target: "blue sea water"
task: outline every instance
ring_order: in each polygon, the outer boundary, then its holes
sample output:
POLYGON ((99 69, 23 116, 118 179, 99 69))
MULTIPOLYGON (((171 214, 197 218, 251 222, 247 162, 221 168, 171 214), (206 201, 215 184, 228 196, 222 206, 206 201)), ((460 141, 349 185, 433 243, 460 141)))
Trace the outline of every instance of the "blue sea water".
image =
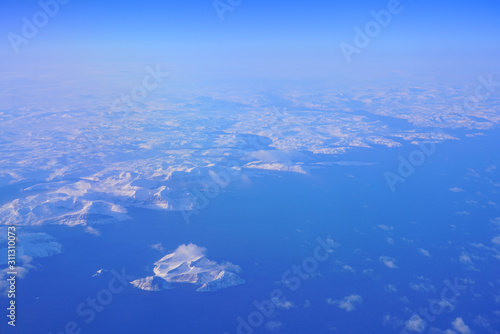
POLYGON ((233 182, 186 224, 180 213, 129 208, 131 220, 99 226, 101 236, 84 233, 81 227, 51 226, 29 227, 28 231, 42 231, 54 236, 63 246, 62 254, 38 260, 28 275, 18 282, 18 333, 72 333, 66 329, 76 326, 75 333, 238 333, 238 316, 245 320, 257 309, 252 302, 267 300, 274 289, 281 289, 292 304, 289 308, 279 308, 261 325, 240 333, 401 333, 403 326, 392 318, 405 321, 420 308, 428 307, 430 300, 439 298, 447 279, 464 278, 470 281, 457 299, 452 312, 447 310, 427 322, 426 333, 433 327, 446 330, 458 314, 474 325, 473 318, 480 314, 499 329, 499 319, 491 313, 497 306, 493 297, 498 292, 499 260, 475 244, 490 245, 494 232, 489 220, 499 216, 498 171, 485 172, 489 166, 500 166, 500 132, 488 131, 486 136, 466 138, 459 132, 460 140, 436 144, 436 151, 403 183, 397 184, 394 193, 390 190, 384 177, 386 171, 397 171, 399 155, 406 157, 417 147, 410 144, 399 148, 358 149, 339 157, 317 156, 317 160, 377 162, 373 165, 359 166, 328 165, 313 170, 307 175, 277 172, 268 172, 250 176, 249 180, 233 182), (89 323, 75 309, 89 297, 95 298, 114 276, 108 272, 98 277, 91 277, 99 269, 123 271, 136 278, 152 275, 153 263, 182 244, 193 243, 207 249, 207 257, 217 262, 229 261, 242 267, 240 275, 248 283, 213 292, 199 293, 189 284, 176 289, 153 292, 136 289, 129 285, 115 295, 89 323), (333 240, 339 245, 326 261, 319 263, 313 277, 302 280, 299 289, 292 291, 280 281, 287 270, 314 254, 318 238, 333 240), (362 301, 350 312, 327 303, 327 299, 339 300, 352 294, 362 296, 362 301), (390 269, 379 260, 381 256, 395 257, 397 268, 390 269), (473 269, 458 260, 462 253, 473 254, 473 269), (422 284, 429 291, 416 291, 411 284, 422 284), (150 248, 160 242, 165 248, 164 252, 150 248), (396 286, 397 292, 387 291, 387 285, 396 286), (420 248, 430 251, 430 257, 422 255, 420 248), (450 192, 453 187, 460 187, 464 192, 450 192), (385 230, 378 225, 384 225, 393 229, 385 230))

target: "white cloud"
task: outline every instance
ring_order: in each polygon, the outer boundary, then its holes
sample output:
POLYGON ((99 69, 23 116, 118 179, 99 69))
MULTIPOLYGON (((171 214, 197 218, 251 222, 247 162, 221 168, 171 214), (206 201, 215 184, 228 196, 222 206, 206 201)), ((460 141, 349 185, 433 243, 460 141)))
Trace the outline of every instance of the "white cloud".
POLYGON ((472 333, 472 332, 469 327, 465 324, 464 320, 461 317, 457 317, 452 323, 453 328, 460 333, 464 334, 468 334, 472 333))
POLYGON ((458 211, 454 213, 458 215, 462 215, 467 216, 465 215, 470 215, 470 212, 464 210, 462 211, 458 211))
POLYGON ((437 303, 437 304, 441 306, 444 309, 446 309, 450 311, 454 310, 455 307, 454 304, 450 303, 450 301, 442 299, 437 303))
POLYGON ((426 322, 419 316, 415 314, 405 323, 405 328, 406 330, 421 333, 426 329, 426 322))
POLYGON ((278 308, 289 309, 295 307, 295 305, 293 302, 285 300, 283 301, 280 300, 281 299, 276 297, 271 299, 271 300, 278 308))
POLYGON ((187 245, 184 245, 186 244, 181 245, 171 254, 172 256, 172 260, 182 261, 183 260, 190 259, 194 259, 205 255, 206 251, 206 248, 201 247, 191 243, 187 245))
POLYGON ((491 328, 491 324, 490 323, 487 319, 480 315, 479 315, 474 319, 474 323, 486 329, 490 329, 491 328))
POLYGON ((385 290, 389 292, 397 292, 397 288, 393 285, 389 284, 385 286, 385 290))
POLYGON ((86 226, 84 230, 88 233, 93 235, 98 236, 101 234, 100 230, 97 229, 90 226, 86 226))
POLYGON ((464 190, 458 187, 455 187, 448 189, 452 192, 463 192, 464 190))
POLYGON ((420 248, 419 251, 425 256, 429 257, 430 255, 429 251, 428 251, 424 249, 420 248))
POLYGON ((355 310, 357 304, 361 304, 362 302, 362 296, 358 295, 353 294, 353 295, 348 296, 341 300, 333 300, 329 298, 326 300, 328 304, 333 305, 338 305, 339 308, 345 310, 349 312, 355 310))
POLYGON ((379 259, 385 265, 390 268, 393 269, 397 268, 396 262, 397 260, 393 258, 386 256, 380 256, 379 259))
POLYGON ((459 258, 460 262, 466 264, 470 264, 472 263, 472 259, 471 258, 468 254, 464 253, 462 253, 459 258))
POLYGON ((150 246, 151 248, 162 252, 166 250, 165 249, 161 243, 158 243, 154 244, 150 246))
POLYGON ((421 283, 412 283, 410 284, 410 288, 416 291, 421 292, 431 292, 435 291, 435 288, 432 284, 425 282, 421 283))
MULTIPOLYGON (((340 244, 334 241, 330 236, 330 234, 326 239, 327 244, 331 246, 332 247, 338 248, 340 245, 340 244)), ((334 251, 330 249, 329 252, 333 252, 334 251)))
POLYGON ((366 269, 365 269, 361 272, 366 275, 371 276, 374 274, 374 270, 370 268, 366 269))
POLYGON ((387 314, 385 315, 384 315, 382 323, 384 326, 389 325, 390 325, 395 328, 400 327, 404 325, 404 321, 396 316, 392 316, 391 314, 387 314))
POLYGON ((278 321, 270 321, 266 323, 265 327, 270 330, 276 330, 283 326, 282 322, 278 321))
POLYGON ((496 236, 492 239, 492 243, 497 244, 495 245, 500 245, 500 235, 497 236, 496 236))
POLYGON ((496 168, 496 166, 494 165, 492 165, 485 169, 486 172, 493 172, 496 168))
POLYGON ((345 271, 351 272, 353 273, 357 271, 352 267, 348 265, 345 265, 341 268, 345 271))

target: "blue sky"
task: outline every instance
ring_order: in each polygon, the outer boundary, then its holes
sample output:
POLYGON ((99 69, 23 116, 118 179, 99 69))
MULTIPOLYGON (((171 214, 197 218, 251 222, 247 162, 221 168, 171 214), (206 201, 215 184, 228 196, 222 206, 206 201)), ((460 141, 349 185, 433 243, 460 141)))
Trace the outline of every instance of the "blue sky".
POLYGON ((66 63, 86 64, 105 63, 145 63, 164 62, 195 72, 202 69, 220 75, 249 74, 285 77, 294 74, 308 76, 356 72, 366 75, 405 68, 417 72, 444 69, 455 70, 492 71, 500 54, 499 31, 500 4, 493 1, 449 1, 409 0, 401 1, 403 12, 392 16, 390 24, 381 31, 361 53, 353 56, 351 64, 347 64, 339 46, 341 42, 353 43, 355 25, 362 28, 373 19, 369 12, 387 9, 388 1, 318 1, 314 2, 290 1, 276 3, 262 0, 244 0, 225 13, 223 22, 219 17, 211 0, 199 1, 114 1, 72 0, 60 6, 59 13, 50 19, 27 44, 20 45, 18 54, 14 53, 8 38, 10 31, 20 35, 24 17, 31 18, 41 9, 37 1, 4 0, 1 6, 2 18, 0 22, 0 54, 8 68, 66 63))

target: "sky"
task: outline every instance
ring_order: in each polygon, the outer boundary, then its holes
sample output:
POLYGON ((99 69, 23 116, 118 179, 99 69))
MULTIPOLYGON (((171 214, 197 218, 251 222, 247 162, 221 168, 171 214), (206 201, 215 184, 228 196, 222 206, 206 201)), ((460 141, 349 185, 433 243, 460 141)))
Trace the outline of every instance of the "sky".
MULTIPOLYGON (((12 33, 22 36, 23 16, 33 23, 33 18, 41 9, 40 2, 31 0, 4 0, 0 6, 1 16, 0 24, 2 69, 18 69, 55 67, 64 64, 168 63, 170 67, 191 75, 226 78, 231 77, 299 78, 336 75, 379 76, 395 71, 431 72, 435 71, 462 72, 491 72, 496 69, 500 52, 500 26, 497 22, 500 12, 500 3, 493 1, 454 1, 404 0, 399 3, 400 13, 391 14, 390 22, 371 37, 369 45, 358 49, 359 53, 352 54, 349 63, 340 46, 342 42, 354 46, 355 26, 365 30, 366 24, 374 20, 371 11, 379 12, 388 8, 390 1, 290 1, 274 2, 259 0, 221 0, 217 3, 221 9, 217 11, 212 0, 175 1, 124 1, 62 0, 57 13, 31 37, 19 45, 17 54, 12 46, 12 33)), ((41 3, 50 3, 56 0, 42 0, 41 3)))

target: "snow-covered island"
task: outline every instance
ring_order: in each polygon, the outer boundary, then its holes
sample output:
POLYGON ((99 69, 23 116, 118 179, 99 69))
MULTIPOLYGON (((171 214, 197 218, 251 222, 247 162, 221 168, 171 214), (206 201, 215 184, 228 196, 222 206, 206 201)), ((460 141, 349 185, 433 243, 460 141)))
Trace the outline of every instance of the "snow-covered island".
POLYGON ((165 256, 155 263, 154 276, 150 276, 132 281, 131 284, 140 289, 151 291, 158 291, 166 289, 174 288, 175 283, 189 283, 198 286, 197 291, 213 291, 245 283, 245 281, 236 274, 240 271, 239 266, 229 263, 219 264, 206 258, 205 254, 206 249, 193 244, 179 246, 174 252, 165 256))

